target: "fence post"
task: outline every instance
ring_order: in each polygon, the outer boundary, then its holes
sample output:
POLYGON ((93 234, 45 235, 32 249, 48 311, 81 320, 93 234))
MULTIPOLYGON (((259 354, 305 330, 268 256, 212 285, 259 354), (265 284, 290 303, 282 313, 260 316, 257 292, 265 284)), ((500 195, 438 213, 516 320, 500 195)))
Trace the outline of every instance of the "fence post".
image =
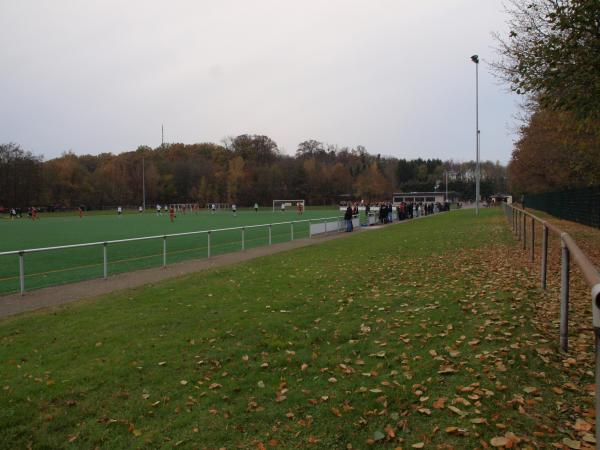
POLYGON ((166 267, 167 263, 167 235, 163 236, 163 267, 166 267))
POLYGON ((542 256, 541 267, 541 288, 545 290, 547 285, 547 265, 548 243, 548 229, 545 223, 543 223, 542 246, 542 253, 541 258, 542 256))
POLYGON ((291 229, 290 228, 291 234, 291 241, 295 240, 294 239, 294 226, 293 228, 294 223, 293 221, 290 223, 291 229))
POLYGON ((516 234, 515 219, 515 212, 514 208, 511 207, 511 211, 512 227, 513 234, 516 234))
POLYGON ((207 233, 207 258, 210 258, 211 256, 211 233, 210 229, 207 233))
POLYGON ((527 250, 527 214, 523 213, 523 250, 527 250))
POLYGON ((562 252, 561 265, 561 290, 560 313, 560 347, 564 352, 568 352, 568 324, 569 302, 569 261, 570 257, 568 248, 561 236, 561 248, 562 252))
POLYGON ((531 221, 531 242, 530 259, 532 263, 534 262, 535 252, 535 220, 532 216, 531 221))
POLYGON ((327 223, 326 219, 323 220, 324 226, 324 232, 326 235, 327 231, 327 223))
POLYGON ((241 238, 242 238, 241 242, 242 246, 242 251, 246 250, 245 249, 245 229, 246 228, 242 227, 242 234, 241 238))
POLYGON ((511 211, 512 229, 514 235, 515 232, 515 213, 514 208, 511 207, 510 211, 511 211))
POLYGON ((107 261, 108 263, 107 252, 107 242, 104 242, 103 245, 103 277, 106 281, 108 274, 108 266, 107 261))
POLYGON ((516 214, 516 227, 517 237, 520 241, 521 237, 521 215, 520 211, 517 211, 516 214))
MULTIPOLYGON (((596 417, 600 417, 600 327, 594 327, 595 341, 595 409, 596 417)), ((595 422, 595 434, 597 442, 600 440, 600 420, 596 419, 595 422)))
POLYGON ((311 228, 312 222, 309 218, 308 225, 309 223, 309 239, 313 238, 312 237, 312 230, 311 228))
POLYGON ((24 252, 22 251, 20 252, 19 253, 19 270, 20 290, 20 294, 24 296, 25 290, 25 284, 24 263, 24 252))
POLYGON ((269 245, 272 245, 272 224, 269 224, 268 233, 269 245))

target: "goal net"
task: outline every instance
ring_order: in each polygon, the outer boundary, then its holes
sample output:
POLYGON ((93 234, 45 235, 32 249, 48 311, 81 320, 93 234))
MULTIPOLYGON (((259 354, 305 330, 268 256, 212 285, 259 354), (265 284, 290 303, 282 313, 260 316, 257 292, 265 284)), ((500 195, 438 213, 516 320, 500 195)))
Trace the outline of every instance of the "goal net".
POLYGON ((172 208, 176 211, 194 211, 198 209, 199 209, 199 205, 196 203, 178 203, 174 204, 169 204, 169 207, 174 207, 172 208))
POLYGON ((305 200, 301 199, 293 199, 291 200, 273 200, 273 212, 278 211, 282 209, 282 204, 285 210, 296 210, 298 204, 301 204, 304 211, 305 207, 305 200))

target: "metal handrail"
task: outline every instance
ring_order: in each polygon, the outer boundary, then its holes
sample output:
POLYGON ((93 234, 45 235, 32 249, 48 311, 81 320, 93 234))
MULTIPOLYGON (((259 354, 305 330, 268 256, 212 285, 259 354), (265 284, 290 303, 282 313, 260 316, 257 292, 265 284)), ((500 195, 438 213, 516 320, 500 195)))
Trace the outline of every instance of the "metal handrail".
POLYGON ((194 231, 188 232, 165 234, 132 238, 124 239, 93 242, 76 244, 69 244, 57 246, 37 248, 0 252, 0 256, 13 255, 48 251, 84 247, 112 244, 137 241, 175 237, 191 235, 204 234, 211 232, 217 232, 239 230, 243 229, 265 227, 279 225, 288 225, 294 223, 301 223, 335 219, 338 220, 339 216, 322 218, 308 219, 293 221, 273 223, 262 224, 216 229, 194 231))
MULTIPOLYGON (((0 252, 0 256, 18 255, 19 259, 19 276, 20 292, 22 296, 25 292, 25 276, 24 255, 34 253, 77 248, 102 246, 103 250, 103 278, 108 279, 108 246, 113 244, 149 240, 163 239, 163 266, 167 266, 167 238, 206 234, 207 236, 207 257, 211 258, 211 235, 218 232, 233 231, 237 230, 241 231, 241 251, 245 250, 245 233, 246 229, 255 228, 268 227, 268 244, 272 246, 272 227, 280 225, 290 225, 290 238, 294 241, 294 224, 305 223, 309 222, 309 238, 312 238, 312 233, 311 226, 313 222, 324 222, 334 220, 338 222, 338 225, 334 231, 340 231, 340 217, 338 216, 311 219, 261 224, 215 229, 147 236, 124 239, 112 240, 57 246, 16 250, 0 252)), ((325 232, 327 232, 327 226, 325 226, 325 232)))
POLYGON ((556 226, 523 209, 507 204, 503 204, 507 218, 519 240, 523 239, 523 250, 527 249, 527 217, 531 218, 530 243, 530 260, 534 262, 535 248, 535 222, 541 223, 543 232, 541 262, 541 288, 546 290, 546 280, 548 249, 548 230, 559 236, 561 245, 560 335, 560 346, 563 351, 568 351, 568 324, 569 304, 570 260, 572 259, 581 271, 584 279, 591 291, 592 303, 592 319, 595 338, 595 419, 596 450, 600 450, 600 272, 571 236, 556 226))

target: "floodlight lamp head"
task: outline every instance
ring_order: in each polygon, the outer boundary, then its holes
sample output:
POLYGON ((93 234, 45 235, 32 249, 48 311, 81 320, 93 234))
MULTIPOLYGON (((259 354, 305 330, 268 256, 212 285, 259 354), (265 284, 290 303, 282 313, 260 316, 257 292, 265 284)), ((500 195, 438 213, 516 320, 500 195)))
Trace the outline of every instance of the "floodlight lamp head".
POLYGON ((471 59, 474 63, 478 64, 479 63, 479 59, 478 55, 473 55, 472 57, 471 55, 471 59))

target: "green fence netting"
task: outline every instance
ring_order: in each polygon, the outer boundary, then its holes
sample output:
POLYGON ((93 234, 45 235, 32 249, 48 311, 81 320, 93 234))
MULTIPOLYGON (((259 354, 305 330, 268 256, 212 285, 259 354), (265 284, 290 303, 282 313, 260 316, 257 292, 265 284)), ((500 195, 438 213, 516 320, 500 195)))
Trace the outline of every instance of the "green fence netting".
POLYGON ((527 195, 524 198, 524 206, 530 208, 546 212, 556 217, 573 221, 593 227, 600 228, 600 186, 587 188, 527 195))

